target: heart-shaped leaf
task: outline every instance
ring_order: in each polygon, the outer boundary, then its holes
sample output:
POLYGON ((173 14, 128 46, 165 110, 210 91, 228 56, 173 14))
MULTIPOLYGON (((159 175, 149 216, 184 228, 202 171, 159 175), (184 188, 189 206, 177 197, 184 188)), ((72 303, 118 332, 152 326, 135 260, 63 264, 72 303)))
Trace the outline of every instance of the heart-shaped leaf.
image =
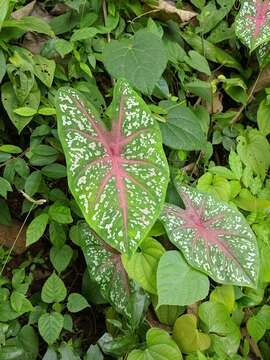
POLYGON ((192 314, 185 314, 178 318, 174 324, 173 333, 173 337, 182 352, 187 353, 191 353, 197 351, 203 351, 210 347, 210 338, 208 335, 201 332, 197 329, 197 318, 192 314))
POLYGON ((167 62, 167 55, 162 40, 156 35, 149 31, 142 29, 135 33, 134 37, 130 37, 129 39, 117 40, 112 40, 105 48, 103 54, 104 65, 112 76, 118 78, 126 78, 131 84, 133 86, 142 92, 150 95, 165 69, 167 62))
POLYGON ((157 278, 158 306, 163 305, 181 305, 179 306, 189 305, 205 298, 209 291, 209 281, 206 275, 192 268, 185 260, 179 251, 167 251, 162 257, 158 265, 157 278), (174 292, 170 290, 174 288, 174 292))
POLYGON ((200 318, 206 326, 211 338, 211 349, 218 355, 223 356, 228 355, 232 355, 236 353, 239 347, 241 335, 239 327, 235 323, 230 317, 229 313, 227 309, 223 304, 216 302, 209 301, 201 304, 199 308, 199 316, 200 318))
POLYGON ((97 282, 103 297, 108 301, 121 313, 126 313, 129 300, 132 291, 128 277, 121 260, 121 254, 107 244, 93 232, 87 224, 84 221, 72 229, 76 231, 80 238, 80 245, 83 251, 86 260, 89 273, 91 279, 97 282))
POLYGON ((146 344, 147 346, 145 350, 133 350, 128 356, 127 360, 158 360, 156 359, 163 360, 182 360, 182 356, 180 351, 178 347, 174 341, 166 331, 159 329, 155 328, 151 328, 147 333, 146 338, 146 344))
POLYGON ((191 150, 198 150, 202 148, 204 140, 204 135, 200 123, 200 121, 194 113, 190 109, 185 106, 181 105, 175 105, 168 109, 168 117, 166 123, 161 123, 160 126, 162 132, 163 140, 164 144, 174 149, 191 150))
POLYGON ((93 106, 86 101, 78 92, 70 88, 63 88, 59 90, 57 102, 58 131, 65 152, 67 163, 69 186, 83 213, 86 220, 102 239, 123 253, 132 254, 153 225, 163 206, 168 179, 168 167, 162 147, 160 131, 144 102, 124 81, 118 81, 114 91, 114 99, 110 108, 112 116, 111 130, 107 130, 93 106))
POLYGON ((256 48, 260 45, 269 41, 270 37, 270 5, 269 0, 244 0, 240 11, 236 19, 236 34, 241 41, 252 50, 256 48))
POLYGON ((194 267, 206 273, 218 282, 246 286, 256 287, 258 275, 259 259, 257 244, 255 236, 241 213, 227 204, 219 201, 210 194, 203 193, 191 187, 182 186, 179 182, 176 182, 176 187, 185 205, 185 210, 173 205, 166 204, 161 217, 170 239, 183 253, 187 261, 194 267))
POLYGON ((123 264, 130 278, 131 278, 138 282, 143 288, 151 293, 156 294, 156 274, 158 265, 160 258, 164 253, 165 251, 162 245, 156 240, 152 238, 147 237, 140 246, 140 250, 134 254, 129 258, 124 254, 122 257, 123 264))

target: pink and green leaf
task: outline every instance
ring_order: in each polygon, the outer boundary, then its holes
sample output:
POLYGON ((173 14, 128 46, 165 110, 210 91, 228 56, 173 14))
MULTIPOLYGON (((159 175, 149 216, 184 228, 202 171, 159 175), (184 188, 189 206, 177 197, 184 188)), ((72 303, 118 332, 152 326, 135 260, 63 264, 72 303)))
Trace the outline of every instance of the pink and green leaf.
POLYGON ((132 291, 132 287, 130 281, 121 261, 121 253, 120 253, 111 247, 101 239, 91 229, 87 223, 83 222, 76 226, 79 226, 77 230, 80 235, 80 245, 83 251, 85 257, 90 278, 98 284, 102 296, 116 308, 120 313, 128 315, 127 308, 132 291))
POLYGON ((225 203, 218 200, 209 194, 203 193, 193 188, 176 183, 177 190, 185 205, 185 209, 169 204, 165 204, 161 218, 171 242, 180 249, 190 265, 204 272, 218 282, 244 286, 256 287, 258 275, 259 263, 259 257, 256 239, 251 229, 245 219, 239 211, 225 203))
POLYGON ((269 41, 270 37, 270 5, 269 0, 244 0, 240 11, 236 19, 236 34, 239 39, 247 46, 253 51, 255 49, 260 45, 265 43, 269 41))
POLYGON ((85 219, 101 238, 113 247, 121 252, 129 255, 134 253, 139 244, 149 231, 162 210, 168 181, 168 167, 165 155, 163 151, 160 130, 144 102, 129 86, 126 82, 121 80, 117 82, 114 91, 114 98, 109 110, 112 115, 111 128, 107 129, 93 105, 88 103, 79 92, 71 88, 61 88, 58 93, 57 104, 58 133, 66 156, 69 186, 84 215, 85 219))

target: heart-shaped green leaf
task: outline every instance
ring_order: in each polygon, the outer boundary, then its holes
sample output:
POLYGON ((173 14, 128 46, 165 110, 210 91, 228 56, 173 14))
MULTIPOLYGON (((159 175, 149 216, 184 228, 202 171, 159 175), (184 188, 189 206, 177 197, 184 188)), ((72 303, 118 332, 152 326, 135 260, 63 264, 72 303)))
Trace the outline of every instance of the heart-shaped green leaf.
POLYGON ((177 345, 166 331, 159 329, 155 328, 151 328, 147 333, 146 338, 146 346, 147 346, 145 350, 133 350, 128 356, 127 360, 182 360, 182 356, 180 351, 177 345))
POLYGON ((236 19, 236 34, 241 41, 252 50, 256 48, 260 45, 269 41, 270 37, 270 7, 269 0, 244 0, 240 11, 236 19))
POLYGON ((178 345, 182 352, 187 353, 191 353, 195 351, 203 351, 209 348, 210 344, 210 338, 208 335, 201 332, 197 329, 197 318, 192 314, 185 314, 178 318, 174 324, 173 333, 173 337, 178 345))
POLYGON ((140 246, 140 250, 134 254, 129 258, 123 254, 122 258, 123 264, 130 278, 131 278, 138 282, 143 288, 151 293, 156 294, 156 274, 159 260, 165 251, 162 245, 156 240, 152 238, 146 238, 140 246))
POLYGON ((113 247, 124 253, 132 254, 153 225, 163 206, 168 179, 168 167, 162 147, 160 131, 144 102, 124 81, 118 81, 114 91, 114 100, 110 107, 112 118, 111 130, 107 129, 92 105, 88 103, 78 92, 70 88, 63 88, 59 90, 57 102, 58 131, 65 152, 67 163, 69 186, 87 221, 100 237, 113 247))
POLYGON ((166 204, 161 217, 170 239, 183 253, 187 261, 194 267, 206 273, 218 282, 246 286, 256 287, 259 267, 259 257, 256 239, 248 224, 242 214, 227 204, 219 201, 210 194, 203 193, 191 187, 183 186, 179 182, 175 182, 177 190, 185 204, 185 210, 174 205, 166 204))
POLYGON ((211 349, 221 356, 228 355, 232 355, 236 353, 239 347, 241 334, 239 328, 230 317, 229 313, 224 304, 216 302, 209 301, 204 303, 200 305, 199 310, 199 316, 200 318, 206 326, 211 338, 211 349))
POLYGON ((121 260, 121 254, 112 248, 94 233, 87 224, 83 222, 76 226, 76 231, 80 238, 80 246, 81 246, 86 260, 89 273, 91 279, 97 282, 103 297, 108 301, 121 313, 126 313, 131 291, 130 283, 128 277, 121 260))
POLYGON ((158 306, 163 305, 181 305, 179 306, 189 305, 203 299, 207 296, 209 289, 209 281, 206 275, 192 268, 185 260, 179 251, 167 251, 161 258, 158 265, 157 278, 158 306))
POLYGON ((134 36, 128 39, 118 40, 112 40, 105 48, 103 54, 104 65, 112 76, 118 78, 126 78, 131 84, 133 86, 142 92, 147 94, 151 94, 156 84, 160 78, 167 64, 167 55, 161 39, 156 35, 149 31, 143 29, 136 32, 134 36))
POLYGON ((168 109, 168 117, 166 123, 161 123, 160 126, 162 132, 163 140, 164 144, 174 149, 191 150, 198 150, 202 148, 204 140, 204 135, 199 120, 195 114, 191 110, 185 106, 181 105, 175 105, 168 109))

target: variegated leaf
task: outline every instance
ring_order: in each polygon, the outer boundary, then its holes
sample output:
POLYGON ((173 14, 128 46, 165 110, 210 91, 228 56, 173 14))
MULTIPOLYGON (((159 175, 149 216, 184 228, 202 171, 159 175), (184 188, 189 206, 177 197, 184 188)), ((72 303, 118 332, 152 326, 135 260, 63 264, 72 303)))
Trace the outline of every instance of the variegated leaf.
POLYGON ((212 195, 203 193, 193 188, 184 186, 179 183, 175 184, 185 206, 185 210, 174 205, 166 204, 162 213, 161 219, 166 229, 171 242, 180 249, 189 263, 194 267, 206 273, 218 282, 245 286, 256 287, 258 275, 259 259, 257 244, 255 236, 241 213, 227 204, 216 199, 212 195))
POLYGON ((112 248, 101 239, 91 229, 87 223, 83 222, 78 225, 77 231, 80 235, 80 245, 83 251, 85 257, 90 278, 98 284, 102 296, 116 308, 120 313, 128 315, 127 312, 127 307, 132 291, 132 290, 128 276, 122 264, 121 257, 121 253, 112 248))
POLYGON ((269 41, 270 37, 270 5, 269 0, 244 0, 240 11, 236 19, 236 35, 245 45, 249 47, 252 51, 260 45, 265 43, 269 41))
POLYGON ((112 116, 111 129, 107 129, 93 106, 86 101, 80 93, 70 88, 61 88, 58 93, 57 104, 58 132, 65 154, 67 162, 69 186, 83 213, 87 222, 106 242, 123 253, 130 255, 135 251, 141 240, 145 237, 159 215, 163 205, 168 181, 168 167, 163 149, 159 128, 144 102, 129 86, 126 82, 121 80, 117 82, 114 92, 114 98, 110 108, 112 116))

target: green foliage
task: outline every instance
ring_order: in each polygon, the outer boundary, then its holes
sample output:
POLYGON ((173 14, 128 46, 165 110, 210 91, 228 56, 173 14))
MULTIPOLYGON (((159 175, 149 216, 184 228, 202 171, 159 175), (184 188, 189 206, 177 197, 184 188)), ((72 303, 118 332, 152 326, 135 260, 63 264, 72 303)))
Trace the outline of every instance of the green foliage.
POLYGON ((128 356, 127 360, 149 360, 147 359, 154 360, 158 356, 160 360, 172 360, 177 359, 181 360, 182 358, 181 354, 175 342, 171 338, 164 330, 152 328, 147 332, 146 339, 146 350, 133 350, 128 356))
POLYGON ((197 271, 187 264, 182 255, 176 251, 167 251, 160 260, 157 272, 157 288, 159 301, 157 306, 166 305, 178 305, 183 306, 192 304, 206 297, 209 290, 209 282, 207 277, 202 272, 197 271), (181 287, 177 285, 181 283, 181 287), (170 291, 173 287, 174 291, 170 291))

